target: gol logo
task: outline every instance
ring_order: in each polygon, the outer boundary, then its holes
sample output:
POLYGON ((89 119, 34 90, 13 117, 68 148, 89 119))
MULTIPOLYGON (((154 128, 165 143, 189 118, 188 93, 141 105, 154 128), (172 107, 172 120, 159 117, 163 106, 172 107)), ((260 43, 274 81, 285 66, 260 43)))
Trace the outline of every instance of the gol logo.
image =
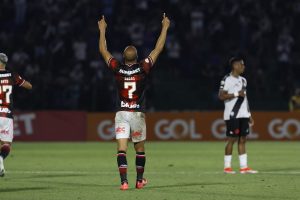
POLYGON ((115 131, 113 122, 110 120, 105 120, 101 121, 97 127, 97 133, 99 137, 103 140, 110 140, 114 139, 115 135, 115 131))
POLYGON ((163 140, 174 139, 201 139, 202 135, 201 134, 196 132, 196 123, 194 119, 187 120, 181 119, 168 120, 166 119, 160 119, 162 120, 157 121, 154 128, 155 134, 158 138, 163 140))
POLYGON ((285 138, 290 139, 299 138, 300 136, 300 121, 296 119, 288 119, 284 121, 283 119, 280 119, 276 118, 278 119, 274 119, 269 123, 268 127, 268 131, 271 136, 276 139, 283 139, 285 138))

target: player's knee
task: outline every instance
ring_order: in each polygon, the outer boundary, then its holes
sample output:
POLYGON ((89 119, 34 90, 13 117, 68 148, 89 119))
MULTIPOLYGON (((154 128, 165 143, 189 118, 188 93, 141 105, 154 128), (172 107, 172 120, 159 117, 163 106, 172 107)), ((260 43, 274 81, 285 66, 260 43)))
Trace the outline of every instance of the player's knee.
POLYGON ((246 142, 246 137, 240 137, 239 140, 239 144, 245 144, 246 142))
POLYGON ((1 146, 4 145, 11 147, 10 146, 12 145, 10 144, 12 143, 8 142, 1 141, 1 146))
POLYGON ((134 143, 135 151, 138 152, 144 152, 145 151, 144 142, 136 142, 138 143, 134 143))
POLYGON ((232 145, 238 140, 235 138, 229 138, 227 142, 228 144, 232 145))

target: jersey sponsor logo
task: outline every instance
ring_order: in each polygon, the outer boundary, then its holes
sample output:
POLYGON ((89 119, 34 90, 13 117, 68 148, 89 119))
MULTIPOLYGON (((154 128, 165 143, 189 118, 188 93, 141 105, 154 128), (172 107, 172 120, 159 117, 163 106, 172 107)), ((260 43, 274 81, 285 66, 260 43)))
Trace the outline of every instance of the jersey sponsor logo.
POLYGON ((8 108, 7 108, 0 107, 0 112, 3 113, 9 113, 7 114, 11 113, 10 109, 8 108))
POLYGON ((7 130, 2 130, 1 129, 0 134, 5 135, 9 135, 9 131, 7 130))
POLYGON ((1 79, 1 84, 9 84, 9 80, 7 79, 3 79, 2 81, 1 79))
POLYGON ((132 133, 132 137, 137 138, 142 136, 142 133, 137 131, 132 133))
POLYGON ((140 107, 140 105, 135 103, 130 103, 122 101, 121 102, 121 107, 124 108, 135 109, 139 109, 140 107))
POLYGON ((136 78, 134 77, 125 77, 124 80, 127 81, 136 81, 136 78))
POLYGON ((134 70, 129 70, 129 71, 121 69, 120 68, 119 73, 129 75, 135 74, 140 72, 141 70, 142 69, 138 68, 134 70))
POLYGON ((115 129, 116 133, 116 134, 120 134, 125 133, 125 127, 116 127, 116 131, 115 129))
POLYGON ((7 73, 3 74, 0 74, 0 78, 2 78, 11 77, 11 73, 7 73))

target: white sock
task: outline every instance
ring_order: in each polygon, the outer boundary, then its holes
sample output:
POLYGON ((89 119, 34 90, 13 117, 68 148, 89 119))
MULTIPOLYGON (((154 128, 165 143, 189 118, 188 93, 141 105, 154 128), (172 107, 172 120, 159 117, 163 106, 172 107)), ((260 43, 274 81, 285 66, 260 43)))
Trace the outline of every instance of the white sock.
POLYGON ((243 155, 239 155, 240 167, 241 168, 247 168, 248 167, 247 162, 247 154, 241 154, 243 155))
POLYGON ((225 155, 224 158, 224 168, 228 168, 231 167, 231 163, 232 155, 225 155))

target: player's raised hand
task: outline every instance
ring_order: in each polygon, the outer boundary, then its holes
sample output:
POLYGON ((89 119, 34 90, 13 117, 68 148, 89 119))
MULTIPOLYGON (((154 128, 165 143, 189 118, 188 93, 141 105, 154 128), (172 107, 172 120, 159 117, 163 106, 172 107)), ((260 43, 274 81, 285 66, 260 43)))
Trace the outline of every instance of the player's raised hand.
POLYGON ((98 27, 100 31, 105 31, 107 26, 104 15, 102 15, 102 19, 101 17, 100 21, 98 21, 98 27))
POLYGON ((163 13, 162 27, 163 26, 165 28, 169 28, 170 22, 169 18, 167 17, 165 13, 163 13))

